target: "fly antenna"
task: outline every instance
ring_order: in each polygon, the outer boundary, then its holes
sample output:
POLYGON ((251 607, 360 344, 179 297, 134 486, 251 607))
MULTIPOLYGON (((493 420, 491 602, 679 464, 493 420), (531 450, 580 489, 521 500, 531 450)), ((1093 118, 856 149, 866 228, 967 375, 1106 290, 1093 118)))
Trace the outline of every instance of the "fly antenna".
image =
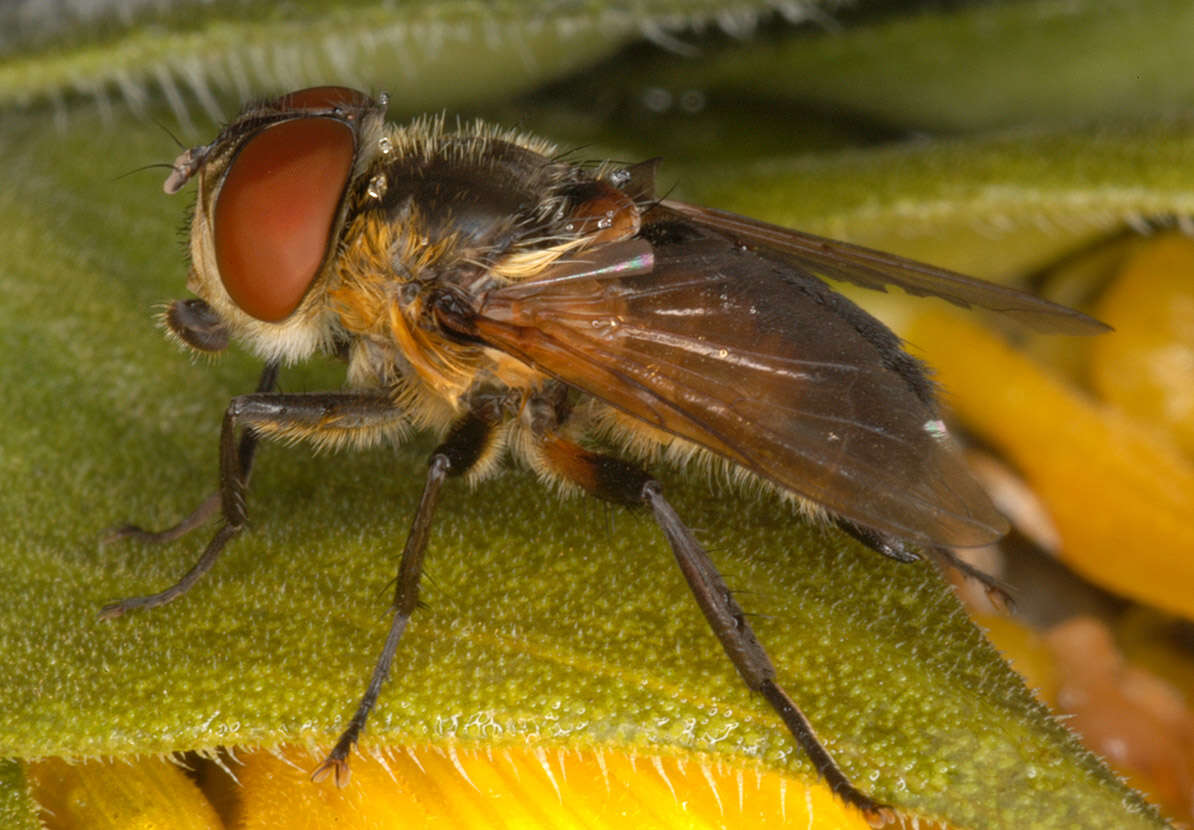
POLYGON ((112 181, 116 181, 127 177, 139 172, 147 170, 160 168, 173 169, 172 163, 152 163, 135 168, 119 175, 113 177, 112 181))

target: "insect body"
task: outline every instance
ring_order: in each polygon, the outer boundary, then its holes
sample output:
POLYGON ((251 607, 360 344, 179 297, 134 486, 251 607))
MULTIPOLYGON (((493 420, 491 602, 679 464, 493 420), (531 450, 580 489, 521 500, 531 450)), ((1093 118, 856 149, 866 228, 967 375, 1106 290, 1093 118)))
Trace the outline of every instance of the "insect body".
POLYGON ((546 141, 477 124, 450 131, 434 119, 397 127, 383 124, 384 102, 339 86, 303 90, 249 107, 211 142, 179 156, 164 188, 171 193, 197 178, 198 198, 191 224, 191 300, 174 302, 165 317, 172 334, 193 349, 215 352, 237 338, 266 362, 257 392, 234 398, 225 416, 220 445, 220 491, 175 528, 154 535, 130 526, 120 534, 160 540, 174 539, 219 510, 223 522, 193 570, 164 592, 108 605, 104 617, 168 602, 190 588, 245 525, 247 482, 258 437, 306 438, 323 445, 362 445, 425 428, 440 435, 401 560, 391 630, 359 708, 316 776, 346 780, 348 756, 380 691, 416 601, 428 532, 442 483, 451 475, 485 479, 509 459, 525 464, 549 483, 652 512, 713 631, 746 683, 773 706, 828 783, 843 799, 881 817, 885 808, 849 783, 777 679, 776 669, 703 548, 645 469, 702 456, 736 475, 765 482, 889 556, 914 560, 916 549, 989 544, 1007 527, 949 446, 927 371, 887 328, 822 282, 824 276, 882 289, 885 284, 999 310, 1054 331, 1089 332, 1102 328, 1095 320, 1031 296, 910 261, 654 195, 654 162, 627 167, 577 165, 555 157, 546 141), (321 394, 275 394, 277 367, 318 353, 345 359, 349 391, 321 394))

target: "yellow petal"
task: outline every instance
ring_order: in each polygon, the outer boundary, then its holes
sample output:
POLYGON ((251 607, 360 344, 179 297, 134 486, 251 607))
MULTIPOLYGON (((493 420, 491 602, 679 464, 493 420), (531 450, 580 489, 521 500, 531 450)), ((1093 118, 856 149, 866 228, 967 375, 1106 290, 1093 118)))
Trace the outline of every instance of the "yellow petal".
POLYGON ((1116 328, 1115 336, 1097 338, 1091 345, 1091 381, 1101 396, 1133 414, 1164 428, 1187 453, 1194 454, 1194 241, 1177 233, 1164 235, 1140 247, 1126 264, 1100 304, 1098 315, 1116 328))
POLYGON ((27 771, 35 799, 44 809, 42 817, 48 830, 74 830, 81 827, 90 830, 218 830, 224 826, 203 793, 179 766, 160 758, 142 758, 127 763, 85 762, 72 764, 59 759, 49 759, 28 764, 27 771))
POLYGON ((792 776, 697 755, 688 757, 630 756, 621 751, 559 750, 514 746, 479 748, 428 746, 393 749, 375 757, 363 754, 352 759, 352 779, 346 788, 310 783, 309 771, 318 760, 305 751, 291 748, 278 753, 256 751, 241 756, 245 766, 234 768, 244 787, 237 826, 250 830, 277 828, 507 827, 512 828, 694 828, 787 826, 848 830, 869 828, 861 814, 842 805, 821 782, 810 785, 792 776))
POLYGON ((1004 452, 1025 476, 1049 508, 1062 540, 1061 557, 1090 579, 1117 592, 1194 618, 1194 468, 1178 455, 1171 444, 1119 410, 1083 396, 973 322, 943 311, 924 311, 911 320, 904 336, 926 353, 946 391, 946 400, 971 429, 1004 452))

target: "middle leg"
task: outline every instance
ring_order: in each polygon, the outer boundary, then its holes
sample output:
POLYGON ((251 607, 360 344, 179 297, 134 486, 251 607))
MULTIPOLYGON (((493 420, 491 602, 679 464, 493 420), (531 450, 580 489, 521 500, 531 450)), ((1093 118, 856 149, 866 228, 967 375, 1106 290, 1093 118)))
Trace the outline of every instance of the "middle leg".
POLYGON ((497 428, 500 422, 500 405, 493 401, 483 400, 455 424, 443 442, 432 452, 424 488, 404 546, 399 566, 390 628, 366 690, 350 722, 327 757, 312 774, 312 780, 319 783, 332 773, 337 786, 344 787, 351 776, 348 759, 387 678, 406 626, 418 605, 419 587, 431 523, 442 484, 447 477, 464 474, 486 459, 496 447, 497 428))

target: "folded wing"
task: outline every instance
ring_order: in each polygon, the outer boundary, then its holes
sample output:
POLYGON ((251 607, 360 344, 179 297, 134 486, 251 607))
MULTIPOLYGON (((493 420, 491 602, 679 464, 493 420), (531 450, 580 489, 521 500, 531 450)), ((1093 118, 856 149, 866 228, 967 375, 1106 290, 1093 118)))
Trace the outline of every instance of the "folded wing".
POLYGON ((679 224, 675 233, 664 228, 652 241, 629 240, 590 253, 591 267, 575 263, 538 278, 495 289, 483 298, 472 321, 475 336, 659 429, 683 437, 850 520, 917 542, 965 546, 987 544, 1005 533, 1006 525, 953 451, 934 407, 932 386, 920 364, 904 353, 890 331, 812 276, 757 255, 721 237, 679 224))
POLYGON ((1111 329, 1106 324, 1080 312, 1009 287, 977 279, 892 254, 810 234, 712 208, 665 200, 655 210, 657 217, 675 216, 717 231, 767 257, 774 258, 822 277, 851 283, 870 289, 884 291, 888 285, 898 286, 913 295, 938 297, 965 308, 975 306, 996 311, 1039 331, 1074 335, 1103 333, 1111 329))

